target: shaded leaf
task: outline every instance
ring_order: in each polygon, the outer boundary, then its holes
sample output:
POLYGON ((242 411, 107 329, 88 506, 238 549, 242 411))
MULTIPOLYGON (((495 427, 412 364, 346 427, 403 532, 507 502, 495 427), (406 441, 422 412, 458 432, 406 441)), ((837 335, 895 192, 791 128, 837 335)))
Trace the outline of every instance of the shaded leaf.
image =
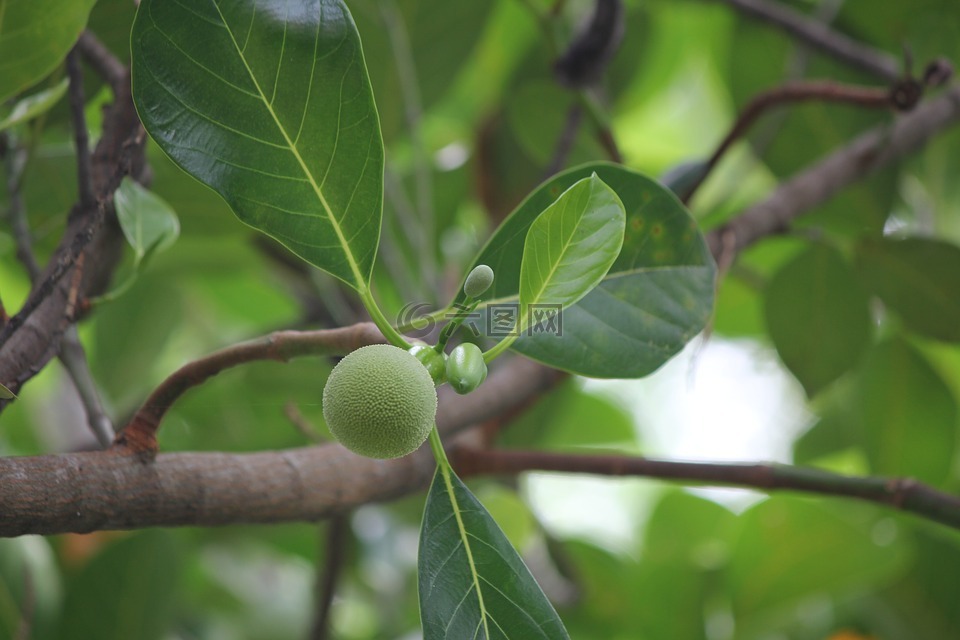
POLYGON ((441 466, 437 471, 427 498, 421 531, 418 570, 421 617, 425 640, 478 638, 488 640, 498 638, 522 640, 568 638, 562 622, 523 562, 489 514, 449 468, 441 466))
MULTIPOLYGON (((605 163, 592 163, 558 174, 536 189, 496 231, 470 266, 489 264, 497 274, 489 297, 500 303, 516 302, 525 235, 536 217, 570 186, 594 173, 619 196, 627 215, 623 248, 602 282, 576 305, 562 309, 562 337, 551 333, 534 333, 520 337, 512 348, 548 365, 582 375, 602 378, 641 377, 655 370, 675 354, 704 327, 712 310, 715 264, 694 221, 673 194, 653 180, 622 167, 605 163)), ((489 310, 481 314, 481 325, 486 328, 490 318, 489 310)))
POLYGON ((379 125, 358 35, 348 10, 339 0, 269 3, 252 0, 187 4, 146 0, 139 8, 132 30, 132 79, 135 104, 148 132, 180 167, 218 192, 244 222, 278 239, 299 256, 361 291, 366 290, 378 245, 382 205, 383 151, 379 125))
POLYGON ((65 78, 52 87, 38 92, 23 98, 17 102, 6 116, 0 122, 0 132, 13 126, 30 120, 44 113, 56 104, 66 92, 69 81, 65 78))
POLYGON ((58 66, 76 41, 87 22, 90 11, 97 0, 78 0, 67 2, 60 0, 0 0, 0 102, 36 83, 58 66))
POLYGON ((944 241, 924 238, 909 238, 904 240, 884 239, 862 243, 858 249, 857 264, 861 277, 870 290, 882 299, 884 303, 900 315, 907 327, 929 337, 952 342, 960 342, 960 247, 944 241))
POLYGON ((816 244, 783 267, 767 285, 765 299, 765 314, 768 331, 782 360, 804 386, 808 395, 812 396, 857 364, 870 341, 871 329, 868 298, 859 286, 852 269, 837 250, 827 244, 816 244))
POLYGON ((0 399, 7 400, 11 400, 17 398, 16 394, 12 392, 9 388, 2 384, 0 384, 0 399))
POLYGON ((174 243, 179 234, 179 221, 175 213, 166 202, 128 177, 124 177, 114 196, 117 215, 122 230, 128 242, 134 250, 137 264, 151 253, 162 250, 174 243))
POLYGON ((157 530, 138 533, 112 544, 90 561, 68 586, 58 638, 65 640, 96 638, 100 640, 123 639, 151 640, 167 637, 172 620, 180 562, 177 548, 170 534, 157 530))
POLYGON ((615 260, 622 247, 626 214, 617 195, 594 174, 590 177, 579 181, 567 190, 531 224, 526 236, 520 274, 519 294, 520 312, 520 326, 526 328, 535 324, 528 316, 538 305, 555 305, 561 309, 577 302, 600 282, 615 260))
POLYGON ((873 471, 881 474, 910 476, 938 485, 947 478, 952 467, 956 440, 957 404, 950 390, 938 374, 922 356, 903 340, 890 340, 876 346, 867 356, 863 364, 858 393, 858 410, 862 426, 862 441, 873 471))

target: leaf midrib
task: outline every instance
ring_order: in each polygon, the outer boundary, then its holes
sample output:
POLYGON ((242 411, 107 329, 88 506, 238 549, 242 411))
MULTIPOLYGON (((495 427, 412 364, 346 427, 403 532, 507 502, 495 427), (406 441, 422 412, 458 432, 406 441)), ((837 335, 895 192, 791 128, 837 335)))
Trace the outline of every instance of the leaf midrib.
POLYGON ((485 638, 490 639, 489 629, 487 621, 488 615, 485 605, 479 581, 479 575, 474 560, 466 529, 460 513, 460 508, 450 476, 451 472, 449 466, 441 463, 440 468, 458 527, 458 531, 467 556, 468 563, 477 596, 485 638))
POLYGON ((221 10, 217 0, 212 1, 237 53, 257 91, 263 103, 284 139, 286 145, 297 161, 326 213, 347 259, 351 271, 355 280, 355 285, 361 294, 366 290, 366 283, 343 231, 315 178, 273 108, 272 103, 268 101, 257 79, 247 61, 244 52, 240 47, 233 32, 221 10))

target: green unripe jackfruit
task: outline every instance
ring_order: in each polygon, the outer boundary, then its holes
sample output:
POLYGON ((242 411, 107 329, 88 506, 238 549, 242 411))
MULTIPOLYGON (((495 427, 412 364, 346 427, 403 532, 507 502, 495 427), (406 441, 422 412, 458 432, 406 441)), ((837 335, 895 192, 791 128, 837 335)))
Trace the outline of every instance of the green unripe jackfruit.
POLYGON ((487 375, 487 368, 483 358, 483 354, 477 345, 470 343, 463 343, 454 348, 447 359, 446 374, 451 387, 459 394, 467 394, 476 389, 485 379, 487 375))
POLYGON ((482 264, 475 267, 468 275, 465 281, 463 289, 466 296, 470 298, 477 298, 489 289, 493 282, 494 278, 494 271, 487 265, 482 264))
POLYGON ((379 344, 363 347, 350 353, 337 364, 329 376, 323 392, 323 415, 332 434, 343 446, 357 454, 373 458, 397 458, 413 452, 425 441, 433 427, 437 408, 437 397, 432 377, 418 359, 403 349, 390 345, 379 344))
POLYGON ((446 381, 446 354, 436 351, 433 347, 425 345, 414 345, 408 351, 417 358, 430 374, 435 384, 439 385, 446 381))

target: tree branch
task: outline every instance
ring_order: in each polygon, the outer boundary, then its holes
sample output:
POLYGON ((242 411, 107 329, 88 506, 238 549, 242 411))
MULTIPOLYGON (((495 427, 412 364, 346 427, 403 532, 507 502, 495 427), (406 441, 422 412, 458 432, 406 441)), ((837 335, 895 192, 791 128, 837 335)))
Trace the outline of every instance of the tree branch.
POLYGON ((811 18, 780 3, 775 3, 764 0, 720 0, 751 17, 779 27, 793 37, 805 42, 840 61, 889 82, 895 82, 902 74, 900 62, 892 56, 856 41, 832 29, 821 22, 811 18))
POLYGON ((460 447, 451 451, 451 461, 461 478, 481 474, 514 474, 527 471, 552 471, 613 476, 638 476, 678 481, 753 488, 769 491, 797 491, 837 497, 846 497, 882 504, 960 529, 960 498, 940 491, 910 478, 858 477, 845 476, 818 469, 777 464, 680 462, 614 455, 583 455, 528 451, 481 449, 460 447))
POLYGON ((707 238, 712 253, 719 261, 722 257, 726 260, 763 237, 783 232, 794 219, 828 200, 843 188, 866 177, 875 171, 916 150, 932 138, 960 121, 960 85, 953 84, 941 95, 923 103, 910 113, 899 117, 890 125, 878 127, 860 136, 779 186, 771 195, 722 226, 710 232, 707 238))
POLYGON ((129 83, 129 79, 127 70, 123 63, 118 59, 89 31, 84 31, 79 37, 76 47, 86 60, 101 77, 111 85, 115 94, 123 91, 125 85, 129 83))
POLYGON ((279 331, 257 339, 233 345, 185 365, 172 374, 159 385, 116 438, 115 445, 137 454, 152 456, 157 450, 156 433, 167 410, 182 394, 228 368, 259 360, 274 360, 285 362, 296 357, 307 356, 343 355, 362 346, 383 342, 383 337, 373 323, 362 323, 343 328, 313 331, 279 331))
POLYGON ((330 636, 330 611, 344 564, 349 538, 349 514, 343 513, 331 517, 327 524, 327 532, 324 553, 324 562, 317 586, 317 597, 315 617, 310 636, 310 640, 327 640, 330 636))
MULTIPOLYGON (((0 458, 0 536, 9 536, 183 525, 210 526, 237 523, 262 523, 317 520, 369 503, 389 500, 426 487, 436 467, 428 445, 403 459, 375 460, 358 456, 333 443, 324 446, 249 454, 205 453, 159 454, 151 464, 115 449, 103 452, 0 458)), ((557 373, 519 357, 495 369, 476 393, 459 397, 449 389, 441 389, 437 423, 446 438, 508 410, 554 386, 557 373)))

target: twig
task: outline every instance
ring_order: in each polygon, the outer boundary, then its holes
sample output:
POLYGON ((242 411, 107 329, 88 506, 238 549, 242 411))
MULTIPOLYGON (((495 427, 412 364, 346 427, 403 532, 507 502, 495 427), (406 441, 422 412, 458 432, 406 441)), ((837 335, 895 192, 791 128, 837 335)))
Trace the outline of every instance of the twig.
POLYGON ((960 85, 953 84, 939 97, 924 102, 913 111, 900 117, 891 125, 881 126, 862 135, 779 186, 771 195, 722 226, 711 231, 706 237, 714 257, 723 255, 725 242, 734 255, 761 238, 785 231, 793 220, 826 201, 843 188, 862 179, 873 172, 914 151, 936 135, 960 122, 960 85))
POLYGON ((84 31, 79 37, 76 47, 95 71, 113 87, 115 94, 117 89, 129 82, 127 70, 123 63, 118 59, 89 31, 84 31))
POLYGON ((76 46, 66 56, 66 67, 69 80, 69 88, 68 93, 72 124, 76 149, 79 202, 82 210, 93 210, 95 200, 91 169, 91 161, 89 145, 89 135, 84 112, 85 103, 82 72, 78 57, 78 50, 76 46))
POLYGON ((70 326, 64 333, 61 339, 59 358, 65 369, 73 382, 86 413, 88 424, 101 446, 106 449, 111 445, 115 436, 112 422, 105 412, 88 363, 84 348, 80 340, 75 326, 70 326))
POLYGON ((159 385, 116 438, 114 445, 149 458, 157 451, 156 432, 165 413, 182 394, 228 368, 253 361, 274 360, 285 362, 295 357, 345 354, 362 346, 384 341, 374 324, 364 323, 342 328, 304 332, 292 331, 281 331, 253 340, 233 345, 182 366, 159 385))
POLYGON ((41 271, 32 249, 31 235, 27 222, 22 190, 23 176, 29 156, 28 150, 5 134, 1 134, 6 141, 6 157, 7 189, 9 204, 7 211, 7 216, 15 243, 17 259, 24 265, 31 282, 35 282, 39 277, 41 271))
POLYGON ((895 82, 901 75, 901 65, 897 59, 890 55, 867 46, 831 29, 820 21, 810 18, 781 3, 775 3, 764 0, 720 0, 749 16, 777 26, 792 36, 807 43, 849 65, 872 74, 888 82, 895 82))
POLYGON ((569 108, 564 128, 558 140, 550 163, 544 173, 543 179, 545 180, 562 170, 566 165, 570 153, 573 147, 581 124, 583 111, 581 105, 575 104, 569 108))
POLYGON ((831 102, 851 104, 864 108, 884 109, 895 108, 902 110, 912 109, 921 93, 912 93, 913 99, 907 102, 905 97, 901 101, 900 83, 893 89, 857 86, 828 81, 794 81, 760 93, 752 98, 741 111, 733 125, 707 162, 703 170, 689 187, 681 199, 687 203, 717 165, 722 157, 736 141, 743 137, 759 118, 773 108, 788 104, 793 104, 811 101, 831 102))
POLYGON ((23 601, 21 606, 20 619, 16 632, 13 636, 13 640, 29 640, 32 634, 34 618, 36 606, 36 589, 32 571, 28 563, 23 563, 23 601))
POLYGON ((308 442, 315 444, 323 443, 325 439, 317 427, 303 415, 296 403, 289 401, 284 406, 284 415, 290 421, 300 434, 304 436, 308 442))
POLYGON ((323 570, 317 585, 316 615, 310 636, 310 640, 327 640, 330 636, 330 613, 337 586, 345 563, 349 538, 349 513, 341 513, 331 517, 327 524, 327 533, 325 542, 323 570))
POLYGON ((480 474, 512 474, 528 471, 551 471, 618 476, 639 476, 678 481, 753 488, 769 491, 787 490, 858 499, 882 504, 960 529, 960 497, 947 494, 910 478, 859 477, 845 476, 822 470, 777 464, 727 464, 671 461, 615 455, 586 455, 528 451, 460 448, 452 452, 451 460, 462 477, 480 474))

